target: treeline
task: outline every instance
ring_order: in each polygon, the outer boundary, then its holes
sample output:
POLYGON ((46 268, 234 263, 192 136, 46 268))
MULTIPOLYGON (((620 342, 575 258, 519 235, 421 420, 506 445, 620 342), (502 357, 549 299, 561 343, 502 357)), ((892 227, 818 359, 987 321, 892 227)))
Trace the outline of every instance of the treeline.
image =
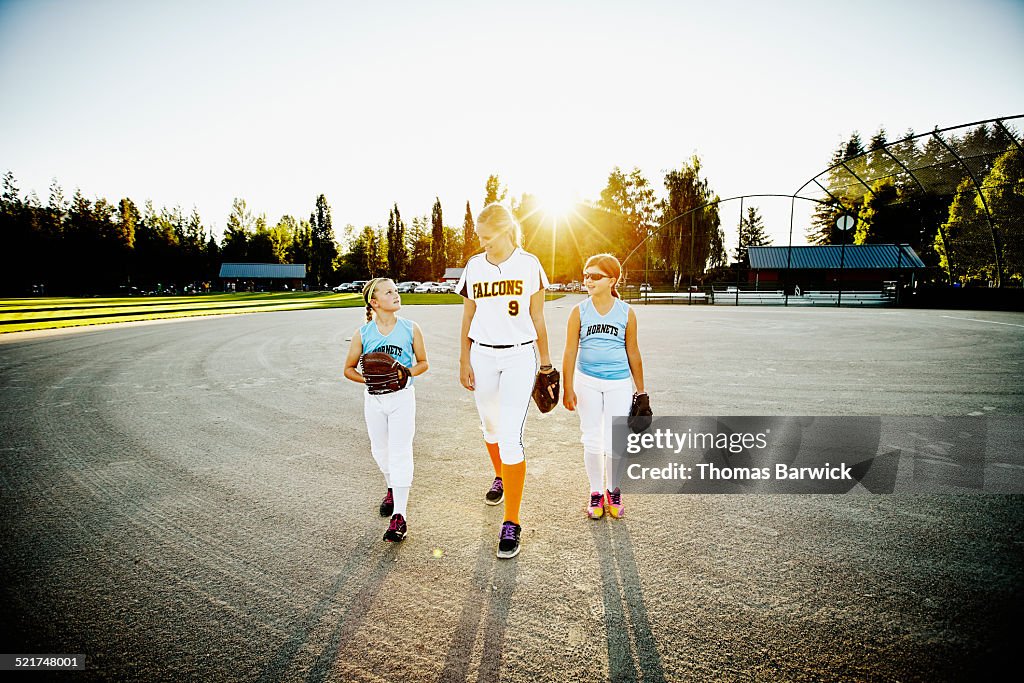
MULTIPOLYGON (((326 196, 317 196, 308 219, 285 215, 273 223, 236 198, 220 241, 197 212, 155 207, 149 200, 140 207, 129 198, 88 200, 77 189, 69 201, 55 180, 45 204, 32 192, 23 197, 11 172, 5 173, 0 201, 0 237, 7 248, 8 264, 0 276, 0 291, 5 295, 114 293, 127 290, 182 289, 189 285, 217 287, 221 262, 305 263, 311 289, 385 274, 400 280, 435 280, 479 250, 474 231, 474 215, 485 203, 507 202, 523 225, 525 247, 540 258, 553 282, 579 279, 584 259, 596 252, 612 252, 624 261, 627 281, 642 279, 678 288, 723 277, 728 261, 716 194, 702 172, 701 161, 696 155, 654 183, 637 170, 612 169, 596 200, 580 201, 568 215, 552 215, 531 192, 512 197, 495 174, 486 180, 481 205, 467 200, 452 223, 446 222, 439 199, 427 212, 406 219, 396 204, 389 208, 387 225, 336 228, 326 196)), ((865 145, 856 132, 833 152, 829 171, 814 179, 830 202, 818 206, 807 234, 812 244, 908 242, 947 282, 1020 284, 1024 270, 1024 157, 1012 131, 1000 124, 971 127, 962 136, 908 133, 892 144, 882 128, 865 145), (840 235, 834 220, 843 213, 859 218, 854 235, 840 235)), ((748 246, 769 243, 757 207, 748 207, 740 227, 741 238, 732 256, 743 264, 748 246)))
POLYGON ((474 215, 485 203, 506 201, 522 223, 525 247, 541 259, 553 282, 579 279, 584 260, 593 253, 609 251, 622 258, 634 253, 626 266, 635 282, 645 272, 654 280, 680 285, 702 281, 710 269, 726 265, 725 245, 717 205, 699 208, 718 198, 701 174, 701 161, 695 157, 663 177, 664 194, 659 198, 652 183, 638 170, 613 169, 597 201, 582 201, 566 216, 551 215, 530 192, 512 198, 496 174, 486 180, 481 205, 460 207, 461 224, 447 225, 439 199, 428 212, 405 219, 396 203, 389 209, 387 225, 336 228, 326 196, 318 195, 308 219, 285 215, 272 224, 263 213, 256 215, 244 199, 235 199, 220 241, 196 211, 186 214, 179 208, 157 210, 149 200, 140 207, 128 197, 113 203, 101 197, 90 201, 77 189, 69 201, 55 180, 45 204, 33 192, 23 197, 11 172, 4 174, 0 211, 0 235, 9 250, 9 266, 0 277, 0 291, 7 296, 31 294, 111 294, 122 292, 217 287, 221 262, 306 263, 309 288, 324 288, 343 282, 385 274, 400 280, 438 280, 449 267, 460 267, 480 248, 474 232, 474 215), (650 236, 643 249, 635 249, 650 236))
POLYGON ((1000 122, 969 128, 960 136, 935 132, 916 136, 912 130, 890 143, 883 127, 865 145, 857 131, 833 152, 828 173, 817 179, 831 203, 818 206, 807 234, 810 242, 820 244, 908 243, 946 283, 1021 286, 1024 262, 1024 154, 1013 132, 1000 122), (835 227, 836 218, 843 213, 857 216, 856 234, 844 235, 835 227))

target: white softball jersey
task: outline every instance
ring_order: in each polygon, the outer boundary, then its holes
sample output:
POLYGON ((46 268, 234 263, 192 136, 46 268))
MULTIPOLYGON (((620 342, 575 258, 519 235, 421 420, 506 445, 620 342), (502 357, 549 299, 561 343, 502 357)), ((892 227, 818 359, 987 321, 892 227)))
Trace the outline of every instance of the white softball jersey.
POLYGON ((476 311, 469 330, 469 337, 477 343, 493 346, 525 343, 536 340, 537 336, 530 314, 530 297, 539 290, 547 289, 548 280, 545 272, 537 257, 517 247, 506 260, 497 265, 487 260, 485 252, 478 254, 469 259, 456 289, 458 293, 476 303, 476 311))

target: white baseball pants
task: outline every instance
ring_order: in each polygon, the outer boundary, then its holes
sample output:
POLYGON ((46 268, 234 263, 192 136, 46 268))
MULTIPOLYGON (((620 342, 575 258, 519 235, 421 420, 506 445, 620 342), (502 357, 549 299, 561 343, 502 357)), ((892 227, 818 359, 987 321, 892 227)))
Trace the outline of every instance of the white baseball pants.
POLYGON ((469 354, 475 380, 474 396, 481 421, 481 427, 485 441, 489 443, 498 443, 501 461, 505 464, 512 465, 522 462, 525 458, 522 439, 525 423, 539 366, 534 343, 506 349, 495 349, 474 343, 469 354))
POLYGON ((632 401, 633 391, 632 379, 606 380, 592 377, 581 372, 577 369, 574 375, 574 387, 577 398, 577 411, 580 417, 581 437, 584 448, 584 460, 592 492, 600 492, 607 488, 612 491, 617 485, 612 453, 612 418, 628 416, 632 401), (604 482, 606 473, 608 481, 604 482))
POLYGON ((413 441, 415 430, 415 414, 416 410, 415 391, 413 385, 389 394, 373 395, 364 392, 364 413, 373 457, 388 483, 389 487, 411 487, 414 469, 413 458, 413 441))

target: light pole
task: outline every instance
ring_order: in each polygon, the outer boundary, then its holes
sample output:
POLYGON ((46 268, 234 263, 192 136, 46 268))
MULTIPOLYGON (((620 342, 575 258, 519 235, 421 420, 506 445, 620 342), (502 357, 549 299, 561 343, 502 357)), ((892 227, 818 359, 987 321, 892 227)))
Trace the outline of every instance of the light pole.
POLYGON ((856 221, 852 216, 845 214, 839 217, 836 221, 836 226, 840 231, 842 236, 841 243, 841 254, 839 270, 837 308, 841 305, 842 285, 842 280, 844 264, 846 233, 855 226, 856 221))

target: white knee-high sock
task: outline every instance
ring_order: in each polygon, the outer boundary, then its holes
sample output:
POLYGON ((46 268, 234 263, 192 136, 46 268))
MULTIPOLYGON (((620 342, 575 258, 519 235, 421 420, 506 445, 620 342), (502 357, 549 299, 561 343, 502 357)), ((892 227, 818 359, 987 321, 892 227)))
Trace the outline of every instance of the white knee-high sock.
POLYGON ((590 492, 603 492, 603 486, 604 474, 603 470, 604 462, 604 456, 600 453, 585 451, 584 452, 584 463, 590 485, 590 492))
POLYGON ((407 517, 407 507, 410 490, 411 487, 393 487, 394 507, 394 514, 400 514, 404 517, 407 517))
POLYGON ((607 491, 613 491, 618 487, 618 474, 615 469, 615 459, 611 454, 607 454, 604 459, 605 469, 605 473, 607 481, 607 491))

